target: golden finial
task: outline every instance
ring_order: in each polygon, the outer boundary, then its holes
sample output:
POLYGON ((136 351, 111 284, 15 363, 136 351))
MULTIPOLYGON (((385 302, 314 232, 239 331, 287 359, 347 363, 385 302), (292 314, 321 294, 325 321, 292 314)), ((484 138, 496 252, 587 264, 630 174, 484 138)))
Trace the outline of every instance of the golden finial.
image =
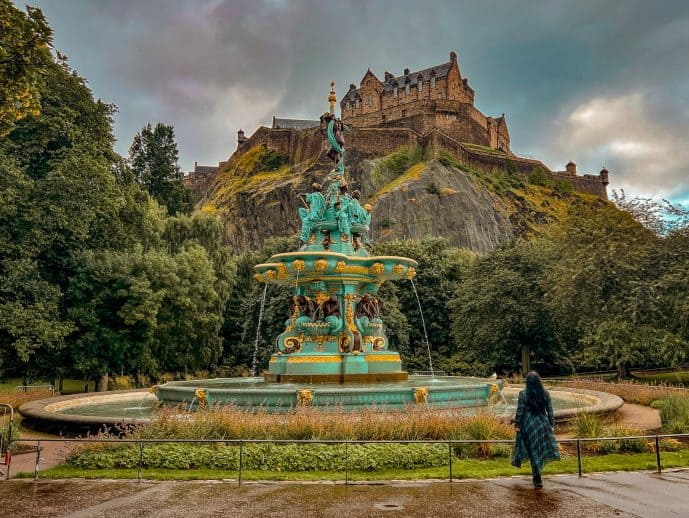
POLYGON ((330 107, 330 112, 333 116, 335 112, 335 106, 337 99, 334 87, 335 83, 332 79, 330 84, 331 86, 328 99, 330 107))

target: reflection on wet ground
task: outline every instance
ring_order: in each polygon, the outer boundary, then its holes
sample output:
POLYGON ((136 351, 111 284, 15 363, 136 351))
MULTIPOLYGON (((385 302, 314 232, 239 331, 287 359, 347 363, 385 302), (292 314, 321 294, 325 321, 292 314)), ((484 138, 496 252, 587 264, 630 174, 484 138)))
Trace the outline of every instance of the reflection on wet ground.
POLYGON ((30 481, 16 480, 0 483, 0 496, 4 516, 21 517, 63 516, 82 517, 155 516, 159 518, 185 516, 297 516, 301 518, 343 516, 348 518, 401 516, 438 517, 461 516, 511 517, 534 516, 552 517, 573 516, 605 517, 634 516, 661 517, 686 516, 689 508, 689 470, 676 470, 659 475, 651 473, 617 473, 592 475, 581 479, 574 476, 547 477, 545 490, 534 490, 526 478, 512 478, 482 481, 385 483, 347 486, 329 483, 248 483, 239 488, 236 482, 200 482, 68 481, 30 481))

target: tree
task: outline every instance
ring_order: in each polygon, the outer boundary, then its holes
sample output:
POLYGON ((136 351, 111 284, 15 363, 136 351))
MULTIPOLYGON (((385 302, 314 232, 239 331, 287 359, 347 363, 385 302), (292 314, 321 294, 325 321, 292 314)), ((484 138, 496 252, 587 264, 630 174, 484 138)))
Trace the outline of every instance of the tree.
POLYGON ((421 241, 400 240, 378 243, 373 247, 375 255, 404 256, 416 260, 419 264, 414 282, 423 311, 423 317, 428 335, 428 345, 423 333, 422 315, 412 286, 410 282, 387 283, 381 287, 380 295, 383 302, 382 315, 391 340, 391 345, 400 351, 406 369, 414 370, 429 370, 428 346, 434 358, 434 367, 444 358, 450 357, 457 352, 448 323, 451 317, 449 303, 453 296, 456 287, 475 258, 475 254, 469 251, 450 247, 447 240, 435 238, 428 238, 421 241))
POLYGON ((554 259, 545 281, 548 301, 557 321, 558 332, 564 341, 578 344, 584 348, 580 358, 588 366, 610 366, 618 369, 621 376, 629 376, 629 367, 643 360, 651 361, 658 356, 657 341, 648 339, 655 325, 651 318, 650 306, 653 299, 650 280, 656 276, 653 266, 653 250, 658 244, 658 238, 634 219, 628 212, 618 210, 614 205, 605 203, 594 205, 574 204, 566 218, 550 234, 554 259))
POLYGON ((170 215, 181 213, 187 214, 191 212, 194 204, 193 193, 182 184, 182 174, 178 165, 178 153, 173 126, 159 123, 153 128, 149 122, 135 137, 129 151, 129 163, 138 182, 144 188, 161 204, 166 206, 170 215))
POLYGON ((38 115, 40 111, 40 94, 45 67, 52 63, 50 51, 52 40, 52 32, 40 9, 28 6, 25 13, 15 8, 10 0, 0 0, 0 26, 2 30, 0 41, 0 136, 4 136, 14 127, 14 123, 29 115, 38 115))
POLYGON ((542 281, 548 260, 542 242, 518 242, 495 250, 478 259, 457 289, 455 298, 451 304, 452 330, 460 352, 467 361, 483 368, 485 374, 492 370, 515 371, 519 366, 524 375, 531 369, 531 357, 540 368, 548 369, 561 368, 564 361, 555 333, 551 315, 545 303, 542 281))

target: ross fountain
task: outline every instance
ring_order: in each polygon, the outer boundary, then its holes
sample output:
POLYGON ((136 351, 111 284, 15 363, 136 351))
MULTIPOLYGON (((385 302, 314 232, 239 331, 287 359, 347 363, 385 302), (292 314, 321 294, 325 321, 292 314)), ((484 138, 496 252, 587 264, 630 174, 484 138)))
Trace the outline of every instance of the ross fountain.
MULTIPOLYGON (((255 375, 265 295, 269 284, 294 287, 284 331, 276 339, 276 350, 263 377, 216 379, 170 382, 150 388, 161 402, 182 405, 186 410, 216 404, 232 404, 248 408, 282 411, 298 406, 311 406, 326 411, 355 411, 372 404, 384 409, 420 404, 443 408, 481 409, 503 398, 503 380, 440 376, 433 369, 430 346, 423 319, 422 324, 429 360, 430 375, 409 375, 403 370, 399 353, 390 349, 380 311, 379 286, 386 281, 410 279, 421 312, 421 303, 413 281, 418 265, 412 258, 370 255, 368 236, 371 226, 371 205, 361 205, 359 191, 350 192, 346 181, 344 136, 348 129, 334 114, 335 93, 331 88, 330 111, 321 117, 321 128, 326 133, 330 146, 328 154, 335 166, 325 177, 326 187, 314 182, 310 193, 302 195, 306 206, 298 210, 301 221, 301 243, 298 251, 274 255, 268 262, 255 266, 255 279, 265 283, 251 368, 255 375)), ((94 429, 98 426, 114 427, 145 422, 154 411, 148 400, 144 403, 141 391, 85 396, 70 396, 27 403, 20 410, 27 421, 43 429, 75 430, 94 429), (137 402, 142 412, 123 419, 123 411, 130 411, 137 402)), ((578 409, 577 396, 562 392, 553 399, 562 409, 560 419, 582 411, 609 412, 617 409, 623 401, 601 394, 584 394, 588 410, 578 409)), ((514 398, 513 389, 507 389, 508 398, 514 398)), ((504 405, 503 411, 511 411, 512 406, 504 405)))

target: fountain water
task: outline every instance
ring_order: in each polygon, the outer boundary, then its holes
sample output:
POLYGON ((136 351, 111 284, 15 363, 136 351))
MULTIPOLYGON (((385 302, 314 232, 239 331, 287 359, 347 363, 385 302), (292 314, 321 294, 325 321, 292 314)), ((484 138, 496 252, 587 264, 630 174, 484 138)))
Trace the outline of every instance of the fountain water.
POLYGON ((267 283, 264 288, 261 300, 257 325, 255 344, 252 359, 251 376, 256 376, 259 343, 260 337, 261 325, 263 318, 268 285, 267 283))
POLYGON ((422 324, 422 328, 426 345, 428 357, 430 374, 433 377, 435 377, 434 369, 433 367, 432 358, 425 321, 421 304, 417 289, 414 282, 412 278, 409 278, 415 295, 419 310, 422 324))

